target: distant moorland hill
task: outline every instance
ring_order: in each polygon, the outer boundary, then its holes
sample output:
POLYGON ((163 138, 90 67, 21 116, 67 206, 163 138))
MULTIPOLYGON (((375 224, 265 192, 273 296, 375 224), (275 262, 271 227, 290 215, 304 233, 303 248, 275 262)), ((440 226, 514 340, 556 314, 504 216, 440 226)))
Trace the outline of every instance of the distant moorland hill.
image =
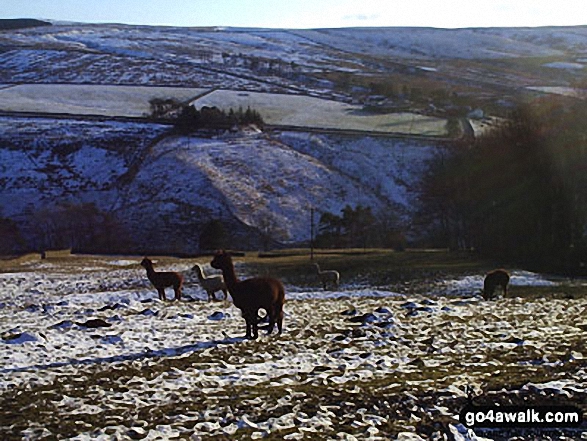
POLYGON ((45 26, 49 26, 53 25, 49 22, 33 19, 0 19, 0 30, 9 30, 25 28, 45 26))

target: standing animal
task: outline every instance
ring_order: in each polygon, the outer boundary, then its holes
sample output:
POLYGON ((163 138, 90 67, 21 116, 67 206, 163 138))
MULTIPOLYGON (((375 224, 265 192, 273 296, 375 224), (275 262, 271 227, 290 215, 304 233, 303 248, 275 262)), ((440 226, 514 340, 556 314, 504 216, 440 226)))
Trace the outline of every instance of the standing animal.
POLYGON ((224 300, 228 299, 227 298, 227 288, 222 275, 206 276, 204 273, 202 266, 198 264, 195 264, 192 269, 196 272, 199 282, 202 287, 207 293, 209 301, 216 300, 215 293, 217 291, 222 291, 224 295, 224 300))
POLYGON ((282 330, 283 314, 283 305, 285 301, 285 290, 283 284, 277 279, 265 277, 259 277, 251 278, 240 281, 235 274, 234 265, 230 254, 223 251, 218 251, 211 262, 211 266, 222 271, 226 285, 236 307, 240 309, 246 322, 246 338, 258 338, 258 324, 260 320, 258 314, 259 309, 265 310, 269 319, 268 334, 270 334, 276 323, 280 334, 282 330))
POLYGON ((483 287, 482 295, 485 300, 489 300, 494 298, 494 292, 496 287, 500 286, 503 292, 503 296, 506 297, 507 295, 507 288, 510 278, 510 276, 508 272, 502 269, 496 269, 486 274, 484 281, 484 289, 483 287))
POLYGON ((320 267, 318 263, 314 263, 315 269, 316 267, 317 274, 321 281, 325 291, 329 283, 337 289, 339 286, 340 279, 340 275, 338 271, 334 270, 329 270, 321 271, 320 267))
POLYGON ((157 272, 154 270, 152 261, 146 257, 140 263, 146 270, 148 279, 154 286, 157 290, 160 300, 166 300, 165 293, 165 287, 173 287, 175 294, 175 300, 181 300, 181 292, 183 283, 183 279, 182 275, 176 272, 157 272))

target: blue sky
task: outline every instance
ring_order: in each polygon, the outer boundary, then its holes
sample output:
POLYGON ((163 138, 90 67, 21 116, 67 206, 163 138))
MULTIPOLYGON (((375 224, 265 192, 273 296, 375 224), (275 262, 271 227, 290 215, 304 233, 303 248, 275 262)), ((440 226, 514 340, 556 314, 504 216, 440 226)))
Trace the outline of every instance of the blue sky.
POLYGON ((584 0, 323 0, 119 0, 0 0, 0 18, 33 18, 89 22, 113 22, 134 24, 189 26, 224 26, 282 28, 309 28, 363 26, 426 26, 446 28, 504 26, 587 25, 587 7, 584 0))

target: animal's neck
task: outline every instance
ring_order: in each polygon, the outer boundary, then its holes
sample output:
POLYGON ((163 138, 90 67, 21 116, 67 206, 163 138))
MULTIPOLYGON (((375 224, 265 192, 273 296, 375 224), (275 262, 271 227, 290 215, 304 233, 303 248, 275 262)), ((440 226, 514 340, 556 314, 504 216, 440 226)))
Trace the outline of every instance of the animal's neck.
POLYGON ((239 281, 237 278, 234 268, 233 262, 228 262, 222 269, 224 279, 227 287, 230 293, 234 295, 234 289, 239 281))
POLYGON ((153 267, 151 266, 150 266, 146 268, 147 273, 147 277, 152 283, 156 283, 154 281, 156 273, 153 267))

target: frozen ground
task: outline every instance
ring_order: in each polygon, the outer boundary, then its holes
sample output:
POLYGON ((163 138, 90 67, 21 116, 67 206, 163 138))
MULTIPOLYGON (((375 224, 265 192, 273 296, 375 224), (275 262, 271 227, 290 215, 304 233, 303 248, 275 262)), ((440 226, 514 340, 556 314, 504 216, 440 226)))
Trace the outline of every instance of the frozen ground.
MULTIPOLYGON (((230 302, 207 302, 190 269, 194 261, 158 261, 157 269, 177 269, 186 275, 185 299, 180 302, 160 303, 135 258, 87 258, 25 262, 0 276, 0 432, 4 439, 186 439, 257 439, 444 439, 479 439, 458 424, 457 416, 466 399, 466 385, 496 402, 509 403, 518 399, 581 404, 587 399, 585 332, 587 299, 515 298, 486 302, 473 294, 481 278, 447 280, 443 287, 413 295, 402 295, 383 289, 345 285, 340 291, 330 292, 287 286, 285 330, 281 336, 263 336, 257 341, 243 340, 244 322, 230 302)), ((558 286, 531 273, 514 273, 513 283, 558 286)), ((566 439, 579 439, 584 429, 555 435, 566 439)), ((499 432, 485 432, 484 437, 501 440, 499 432)), ((243 276, 247 268, 236 266, 243 276)))

